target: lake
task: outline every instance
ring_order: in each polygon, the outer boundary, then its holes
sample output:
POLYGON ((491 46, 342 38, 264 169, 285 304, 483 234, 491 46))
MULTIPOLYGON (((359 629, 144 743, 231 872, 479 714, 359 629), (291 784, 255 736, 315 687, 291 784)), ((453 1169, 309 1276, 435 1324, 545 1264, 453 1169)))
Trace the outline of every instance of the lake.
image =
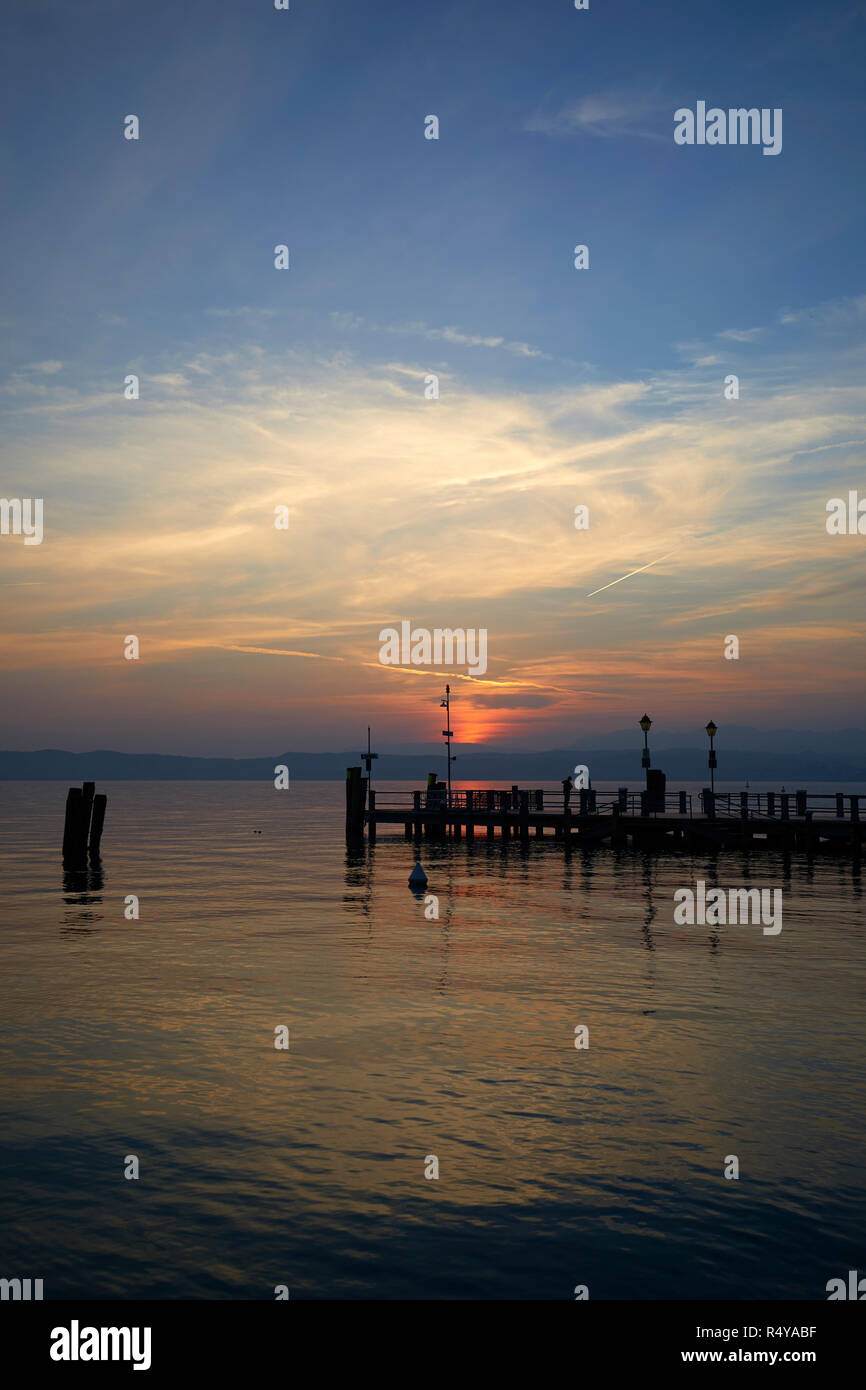
POLYGON ((284 1284, 295 1298, 569 1298, 584 1284, 591 1298, 824 1299, 826 1281, 866 1267, 864 1113, 866 1109, 866 918, 860 861, 791 852, 652 854, 608 847, 566 850, 552 840, 424 843, 420 850, 440 916, 406 888, 416 855, 401 834, 381 830, 374 846, 346 852, 342 783, 295 782, 288 792, 257 783, 102 783, 109 802, 100 875, 65 881, 60 859, 65 783, 4 783, 0 821, 2 852, 2 1276, 43 1278, 47 1298, 269 1298, 284 1284), (673 892, 696 882, 783 890, 784 930, 674 925, 673 892), (139 920, 125 918, 128 896, 139 898, 139 920), (724 1177, 729 1155, 738 1158, 739 1179, 724 1177), (289 1029, 289 1049, 274 1048, 278 1028, 289 1029), (124 1178, 130 1155, 138 1158, 139 1178, 124 1178), (574 1046, 578 1028, 588 1028, 588 1048, 574 1046), (439 1179, 424 1178, 435 1156, 439 1179))

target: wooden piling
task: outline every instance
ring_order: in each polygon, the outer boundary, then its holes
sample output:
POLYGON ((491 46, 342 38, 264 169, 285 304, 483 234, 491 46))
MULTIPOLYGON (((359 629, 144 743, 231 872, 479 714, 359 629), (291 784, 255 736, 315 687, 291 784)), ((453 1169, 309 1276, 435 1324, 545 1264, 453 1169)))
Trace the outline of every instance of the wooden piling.
POLYGON ((62 856, 65 862, 71 865, 85 865, 89 851, 91 859, 98 859, 102 832, 104 824, 107 799, 104 794, 95 795, 95 782, 85 781, 82 788, 73 787, 68 789, 65 811, 62 856))
POLYGON ((346 768, 346 836, 355 839, 363 836, 366 798, 367 779, 363 777, 361 766, 346 768))
POLYGON ((519 817, 519 832, 521 840, 529 840, 529 793, 525 791, 520 792, 519 817))
MULTIPOLYGON (((80 856, 81 844, 81 827, 83 799, 81 788, 71 787, 68 790, 65 810, 64 831, 62 847, 62 855, 64 860, 72 860, 80 856)), ((86 846, 86 835, 84 841, 86 846)))
POLYGON ((90 828, 89 855, 92 860, 98 859, 100 855, 100 847, 105 818, 108 797, 104 794, 96 794, 93 799, 93 805, 90 828))

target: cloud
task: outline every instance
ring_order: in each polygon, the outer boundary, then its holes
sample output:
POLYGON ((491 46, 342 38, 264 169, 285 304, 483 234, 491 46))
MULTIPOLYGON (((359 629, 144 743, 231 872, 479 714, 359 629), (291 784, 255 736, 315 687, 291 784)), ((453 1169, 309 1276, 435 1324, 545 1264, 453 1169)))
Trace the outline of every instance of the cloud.
POLYGON ((606 138, 612 138, 628 136, 666 141, 670 136, 661 132, 657 117, 669 108, 659 100, 658 92, 644 93, 612 89, 607 91, 586 95, 553 111, 538 111, 525 122, 525 130, 552 135, 563 135, 585 133, 606 138))
MULTIPOLYGON (((378 633, 397 613, 424 627, 486 627, 490 677, 479 685, 453 672, 469 709, 476 689, 508 691, 510 737, 546 719, 554 731, 601 705, 613 719, 640 693, 663 693, 671 718, 725 669, 707 661, 723 613, 737 613, 763 666, 778 659, 791 691, 811 689, 819 674, 796 635, 798 624, 862 627, 853 570, 860 552, 825 531, 825 501, 859 482, 866 409, 861 366, 855 354, 833 353, 821 372, 767 353, 755 366, 748 412, 735 410, 688 367, 651 377, 519 391, 446 386, 437 402, 423 399, 423 368, 400 358, 378 365, 242 348, 220 357, 205 344, 141 369, 142 378, 170 386, 156 409, 131 412, 89 383, 44 402, 9 398, 27 417, 32 437, 15 443, 21 478, 39 477, 47 530, 42 547, 4 549, 9 582, 21 585, 0 644, 5 669, 43 673, 36 680, 124 681, 123 706, 132 722, 144 720, 151 698, 190 712, 205 677, 214 710, 250 701, 248 652, 306 659, 257 663, 255 702, 277 721, 288 706, 312 722, 344 704, 409 735, 424 729, 433 674, 397 682, 378 662, 378 633), (139 677, 118 674, 119 633, 137 632, 146 652, 139 677), (290 506, 290 529, 274 529, 275 506, 290 506), (588 531, 573 528, 578 503, 591 509, 588 531), (680 633, 696 645, 682 656, 680 633)), ((822 646, 821 656, 842 697, 856 699, 855 662, 822 646)))
POLYGON ((790 326, 806 323, 815 326, 831 329, 845 327, 862 321, 866 315, 866 295, 854 297, 843 297, 798 310, 788 310, 779 315, 779 324, 790 326))
POLYGON ((501 336, 469 333, 454 326, 437 327, 421 322, 381 325, 350 312, 335 312, 329 316, 336 326, 345 331, 356 331, 362 328, 372 332, 380 332, 407 337, 419 337, 425 340, 445 342, 459 346, 498 349, 526 358, 539 358, 551 360, 549 354, 525 342, 508 340, 501 336))
POLYGON ((765 330, 761 326, 744 330, 730 329, 719 332, 716 336, 719 338, 740 343, 745 343, 757 340, 765 330))
POLYGON ((246 318, 255 317, 268 318, 276 316, 277 311, 270 307, 258 306, 239 306, 231 308, 213 307, 204 310, 208 316, 220 318, 246 318))

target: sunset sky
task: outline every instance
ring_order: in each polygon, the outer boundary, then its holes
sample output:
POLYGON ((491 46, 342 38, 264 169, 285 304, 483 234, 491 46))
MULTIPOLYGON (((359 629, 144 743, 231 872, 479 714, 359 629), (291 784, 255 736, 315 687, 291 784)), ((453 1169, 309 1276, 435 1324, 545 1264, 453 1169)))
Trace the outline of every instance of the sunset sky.
POLYGON ((5 212, 0 363, 4 498, 44 498, 44 543, 1 536, 3 746, 241 755, 360 746, 369 722, 378 747, 439 738, 439 692, 451 678, 457 740, 545 748, 636 722, 646 708, 663 728, 734 724, 842 727, 862 723, 866 536, 828 536, 826 501, 866 487, 866 285, 863 273, 866 4, 666 5, 620 0, 448 4, 366 3, 156 3, 32 0, 7 19, 0 147, 5 212), (381 666, 379 631, 409 618, 414 626, 488 629, 485 676, 381 666), (697 104, 783 108, 784 150, 770 159, 757 147, 676 147, 673 111, 697 104), (125 635, 140 637, 141 660, 123 660, 125 635), (724 660, 725 635, 739 635, 741 660, 724 660), (590 246, 590 269, 573 269, 575 244, 590 246), (274 246, 289 245, 291 269, 274 269, 274 246), (128 113, 140 116, 141 139, 123 139, 128 113), (740 400, 724 399, 727 374, 740 376, 740 400), (123 398, 129 373, 140 376, 140 400, 123 398), (440 140, 424 139, 426 115, 439 116, 440 140), (275 506, 289 506, 289 530, 274 529, 275 506), (439 400, 424 399, 427 374, 439 376, 439 400), (589 530, 574 529, 577 505, 590 507, 589 530))

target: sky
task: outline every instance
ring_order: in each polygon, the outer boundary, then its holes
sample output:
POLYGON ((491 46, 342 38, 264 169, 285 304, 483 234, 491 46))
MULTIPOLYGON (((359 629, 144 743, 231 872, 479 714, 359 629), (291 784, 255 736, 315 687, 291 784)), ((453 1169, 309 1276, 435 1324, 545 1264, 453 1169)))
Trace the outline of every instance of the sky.
POLYGON ((44 500, 43 543, 0 535, 1 745, 247 756, 282 750, 360 747, 370 723, 378 749, 439 738, 442 687, 451 681, 456 742, 557 748, 651 714, 657 728, 703 730, 703 724, 840 728, 863 723, 865 535, 828 535, 826 502, 866 488, 864 201, 866 3, 656 4, 626 0, 436 4, 241 0, 119 6, 111 0, 31 0, 6 6, 0 137, 4 235, 0 271, 0 493, 44 500), (674 112, 696 105, 782 109, 783 150, 770 158, 756 145, 676 145, 674 112), (380 632, 407 619, 414 627, 486 630, 487 670, 380 663, 380 632), (139 116, 139 140, 123 138, 127 115, 139 116), (589 247, 589 268, 574 269, 575 246, 589 247), (289 247, 289 269, 275 269, 276 246, 289 247), (128 635, 139 637, 138 660, 123 657, 128 635), (439 139, 424 138, 428 115, 439 118, 439 139), (129 374, 139 377, 139 400, 124 396, 129 374), (739 398, 724 397, 729 375, 739 377, 739 398))

